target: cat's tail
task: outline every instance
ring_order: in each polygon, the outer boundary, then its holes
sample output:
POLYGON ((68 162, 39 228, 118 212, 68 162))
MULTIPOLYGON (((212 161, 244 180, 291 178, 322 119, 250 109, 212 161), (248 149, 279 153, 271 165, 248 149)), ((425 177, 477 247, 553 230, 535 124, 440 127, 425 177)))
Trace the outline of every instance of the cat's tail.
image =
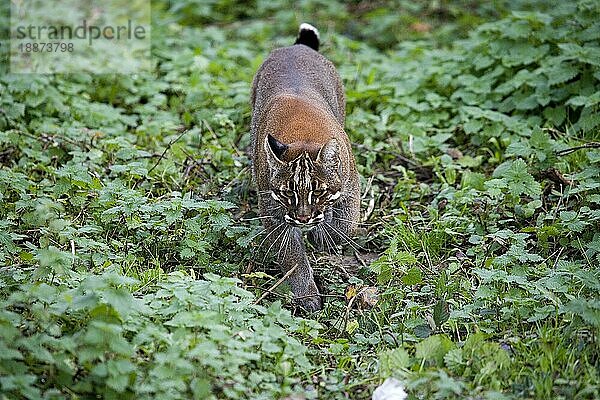
POLYGON ((298 35, 294 44, 302 44, 308 46, 318 52, 320 42, 319 41, 319 31, 313 26, 307 23, 302 23, 299 28, 298 35))

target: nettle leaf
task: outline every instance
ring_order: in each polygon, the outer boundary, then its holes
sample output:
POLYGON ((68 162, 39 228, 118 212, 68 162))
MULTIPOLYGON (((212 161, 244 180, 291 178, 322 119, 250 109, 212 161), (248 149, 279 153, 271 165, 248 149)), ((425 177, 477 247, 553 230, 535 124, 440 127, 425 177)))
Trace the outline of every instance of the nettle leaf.
POLYGON ((210 214, 209 219, 214 230, 226 230, 233 222, 229 215, 223 214, 210 214))
POLYGON ((183 247, 180 251, 179 253, 180 257, 184 258, 185 259, 189 259, 193 258, 196 254, 196 253, 192 248, 188 247, 183 247))
POLYGON ((433 312, 433 319, 437 328, 441 327, 449 319, 450 315, 449 305, 446 301, 442 299, 437 302, 434 307, 433 312))
POLYGON ((73 261, 73 256, 71 253, 63 251, 53 246, 49 246, 48 248, 39 250, 39 251, 36 257, 39 262, 40 269, 37 272, 42 276, 50 273, 59 274, 64 274, 69 271, 73 261))
POLYGON ((600 91, 598 91, 593 94, 589 96, 583 96, 581 95, 575 96, 569 99, 566 104, 577 106, 591 107, 600 103, 600 91))
POLYGON ((571 63, 567 62, 563 62, 559 59, 555 59, 552 61, 548 60, 548 62, 553 62, 555 63, 543 68, 544 73, 548 78, 548 85, 552 86, 564 83, 576 77, 580 73, 580 69, 575 65, 571 63))
POLYGON ((509 155, 522 157, 526 158, 530 156, 533 152, 532 146, 530 146, 529 141, 525 140, 518 140, 520 141, 515 141, 510 144, 507 148, 505 154, 509 155))
POLYGON ((586 255, 589 257, 593 257, 594 254, 600 255, 600 234, 596 233, 591 241, 586 244, 585 246, 587 250, 586 251, 586 255))
POLYGON ((506 179, 502 178, 497 178, 495 179, 491 179, 485 182, 484 184, 487 194, 493 197, 497 198, 502 196, 504 192, 508 185, 506 179))
POLYGON ((403 275, 401 279, 403 283, 410 286, 410 285, 414 285, 418 284, 422 282, 422 276, 421 269, 417 267, 412 267, 403 275))
POLYGON ((562 51, 563 57, 570 59, 575 59, 579 61, 584 62, 596 66, 600 66, 600 47, 594 46, 586 46, 584 47, 574 43, 561 43, 557 45, 562 51))
POLYGON ((34 386, 38 379, 37 375, 27 374, 15 374, 11 376, 4 376, 0 377, 0 386, 5 393, 9 393, 12 391, 16 391, 23 394, 26 397, 30 399, 42 399, 40 389, 34 386))
POLYGON ((521 42, 517 43, 513 42, 507 49, 506 55, 502 56, 502 61, 504 65, 510 67, 520 65, 525 65, 530 64, 538 60, 548 53, 550 48, 548 45, 534 46, 528 43, 521 42))
POLYGON ((483 283, 487 283, 495 281, 500 281, 502 282, 507 280, 508 273, 506 271, 499 269, 491 269, 491 270, 479 268, 476 268, 472 270, 476 274, 483 280, 483 283))
POLYGON ((128 360, 121 359, 119 360, 109 360, 107 363, 108 378, 106 382, 107 386, 115 390, 116 392, 123 393, 129 385, 131 378, 135 377, 134 372, 137 366, 128 360))
MULTIPOLYGON (((506 257, 510 257, 512 259, 518 259, 521 263, 532 262, 539 262, 545 259, 538 254, 528 252, 522 244, 512 244, 509 249, 505 254, 506 257)), ((500 257, 496 259, 497 262, 501 262, 500 257)))
MULTIPOLYGON (((378 282, 383 283, 390 281, 393 277, 395 271, 404 272, 406 268, 413 265, 417 262, 417 258, 412 253, 405 251, 398 251, 398 243, 400 239, 399 237, 394 237, 388 248, 381 257, 370 264, 369 269, 378 275, 378 282)), ((418 271, 413 271, 411 276, 407 278, 410 282, 417 278, 415 275, 418 271)))
POLYGON ((439 366, 443 365, 444 356, 456 346, 454 344, 448 336, 441 334, 437 335, 432 335, 415 345, 416 352, 415 356, 420 359, 427 361, 439 366))
POLYGON ((383 379, 393 376, 400 370, 409 368, 411 361, 408 352, 402 348, 396 348, 382 351, 378 353, 379 363, 379 376, 383 379))
POLYGON ((600 300, 573 299, 568 303, 564 305, 561 309, 562 312, 568 312, 578 316, 582 318, 583 320, 596 327, 600 327, 600 300))
POLYGON ((532 146, 537 149, 551 149, 552 143, 554 142, 551 138, 549 134, 545 131, 541 129, 533 129, 529 141, 532 146))
POLYGON ((433 333, 431 328, 429 324, 421 324, 414 327, 414 333, 416 337, 421 338, 426 338, 430 336, 433 333))
POLYGON ((5 115, 9 118, 12 119, 16 119, 19 117, 23 117, 25 114, 25 104, 12 102, 8 104, 8 106, 4 111, 5 115))
POLYGON ((527 165, 521 158, 513 161, 508 161, 497 167, 492 176, 499 178, 500 177, 505 180, 508 190, 513 196, 519 196, 523 194, 533 197, 538 197, 541 193, 541 186, 528 171, 527 165))
POLYGON ((165 322, 165 325, 173 326, 178 327, 198 327, 213 328, 220 325, 221 318, 217 312, 211 311, 206 311, 204 312, 181 312, 175 315, 175 317, 170 320, 165 322))
POLYGON ((531 110, 538 107, 538 98, 535 94, 531 94, 528 92, 522 91, 524 92, 513 94, 512 98, 512 102, 513 102, 517 110, 531 110))
POLYGON ((600 116, 596 113, 591 112, 591 107, 583 111, 578 121, 574 124, 573 128, 577 131, 590 131, 594 129, 600 125, 600 116))
POLYGON ((556 313, 556 307, 552 305, 545 305, 547 306, 540 307, 536 307, 536 308, 533 315, 526 320, 529 322, 535 322, 543 320, 556 313))
POLYGON ((580 220, 577 212, 573 211, 560 211, 559 215, 561 222, 570 230, 576 232, 581 232, 585 227, 589 225, 589 222, 580 220))
POLYGON ((511 16, 520 20, 517 22, 523 22, 527 21, 531 31, 531 28, 541 25, 548 25, 553 21, 554 17, 548 13, 544 13, 536 11, 535 12, 529 11, 513 11, 511 16))
POLYGON ((130 291, 124 288, 107 288, 101 292, 101 296, 103 300, 108 304, 112 306, 121 316, 125 317, 129 316, 132 312, 139 311, 142 307, 138 304, 139 300, 134 298, 131 294, 130 291))
POLYGON ((531 27, 528 21, 518 20, 519 21, 514 21, 508 24, 506 24, 502 27, 501 34, 504 38, 505 37, 513 39, 526 38, 531 34, 531 27))
POLYGON ((472 119, 468 121, 463 125, 464 132, 470 134, 477 133, 483 128, 483 124, 484 123, 479 120, 475 119, 472 119))
POLYGON ((578 270, 572 274, 579 279, 581 283, 593 293, 600 291, 600 272, 596 270, 588 271, 582 270, 578 270))
POLYGON ((563 104, 555 107, 545 107, 543 114, 545 118, 546 118, 555 125, 558 126, 562 124, 566 118, 566 108, 563 104))
POLYGON ((476 376, 481 379, 487 376, 503 376, 511 365, 511 360, 508 354, 498 343, 490 342, 485 339, 485 335, 481 332, 477 332, 468 336, 462 349, 464 358, 469 361, 476 376))

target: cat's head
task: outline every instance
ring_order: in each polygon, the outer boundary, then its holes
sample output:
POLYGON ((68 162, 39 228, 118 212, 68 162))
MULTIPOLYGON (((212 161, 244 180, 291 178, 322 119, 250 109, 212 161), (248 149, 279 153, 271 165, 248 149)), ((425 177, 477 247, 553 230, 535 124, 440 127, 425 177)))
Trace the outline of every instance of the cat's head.
POLYGON ((331 139, 326 143, 320 146, 306 143, 283 144, 269 134, 265 142, 265 148, 270 174, 270 195, 285 209, 284 218, 289 225, 301 227, 309 227, 319 224, 325 219, 325 215, 342 195, 342 173, 339 141, 335 139, 331 139))

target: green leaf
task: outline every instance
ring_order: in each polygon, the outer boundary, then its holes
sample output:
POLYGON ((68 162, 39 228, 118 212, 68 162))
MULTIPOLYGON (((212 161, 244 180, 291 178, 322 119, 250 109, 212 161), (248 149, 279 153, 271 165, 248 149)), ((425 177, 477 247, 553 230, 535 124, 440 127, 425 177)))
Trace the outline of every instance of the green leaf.
POLYGON ((440 327, 449 319, 450 315, 448 303, 442 299, 437 302, 434 307, 433 312, 433 319, 435 324, 438 329, 440 327))
POLYGON ((433 363, 438 366, 442 366, 444 357, 451 349, 455 347, 454 343, 445 335, 440 334, 436 335, 433 335, 416 344, 415 348, 416 350, 416 357, 433 363))
POLYGON ((39 250, 39 251, 36 257, 38 259, 40 267, 37 274, 43 274, 52 273, 61 275, 67 273, 70 269, 73 259, 72 254, 61 250, 53 246, 49 246, 48 248, 39 250))
POLYGON ((422 274, 420 268, 416 267, 412 267, 403 275, 401 279, 404 284, 407 285, 414 285, 418 284, 422 282, 422 274))
POLYGON ((380 378, 384 379, 395 375, 400 370, 409 368, 410 364, 410 356, 406 350, 402 348, 396 348, 382 351, 378 353, 379 363, 379 372, 380 378))
POLYGON ((548 76, 548 85, 555 85, 563 83, 568 81, 572 79, 578 75, 580 71, 577 67, 570 63, 563 62, 557 61, 556 64, 544 69, 544 73, 548 76))
POLYGON ((589 96, 583 96, 581 95, 575 96, 569 99, 566 104, 576 106, 580 106, 589 107, 594 106, 600 103, 600 91, 599 91, 589 96))
POLYGON ((507 162, 497 167, 493 174, 494 177, 498 177, 502 176, 506 181, 510 193, 515 196, 519 196, 523 194, 533 197, 538 197, 541 193, 541 186, 528 171, 526 163, 521 158, 516 160, 507 162))
POLYGON ((543 115, 552 123, 557 126, 561 125, 564 121, 566 117, 566 108, 563 104, 555 107, 548 107, 544 109, 543 115))
POLYGON ((574 299, 569 302, 562 307, 561 311, 571 313, 580 317, 586 322, 595 327, 598 328, 600 327, 600 300, 587 300, 578 298, 580 299, 574 299))
POLYGON ((429 337, 432 333, 431 327, 427 324, 421 324, 414 327, 414 332, 416 337, 421 338, 425 338, 429 337))

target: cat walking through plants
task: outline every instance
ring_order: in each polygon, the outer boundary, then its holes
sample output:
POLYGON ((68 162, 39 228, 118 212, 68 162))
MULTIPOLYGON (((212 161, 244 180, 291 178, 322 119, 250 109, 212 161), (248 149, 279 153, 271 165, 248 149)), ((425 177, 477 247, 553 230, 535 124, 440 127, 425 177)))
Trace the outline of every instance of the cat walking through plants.
POLYGON ((338 244, 350 241, 359 216, 360 200, 359 178, 348 137, 344 130, 345 112, 345 100, 343 84, 333 64, 319 53, 319 31, 309 24, 302 24, 294 45, 274 50, 263 63, 254 77, 251 100, 253 110, 251 126, 253 170, 259 194, 259 207, 267 233, 263 243, 268 251, 276 251, 278 265, 287 276, 296 302, 308 312, 322 308, 321 299, 306 252, 303 235, 317 248, 331 251, 338 244))

